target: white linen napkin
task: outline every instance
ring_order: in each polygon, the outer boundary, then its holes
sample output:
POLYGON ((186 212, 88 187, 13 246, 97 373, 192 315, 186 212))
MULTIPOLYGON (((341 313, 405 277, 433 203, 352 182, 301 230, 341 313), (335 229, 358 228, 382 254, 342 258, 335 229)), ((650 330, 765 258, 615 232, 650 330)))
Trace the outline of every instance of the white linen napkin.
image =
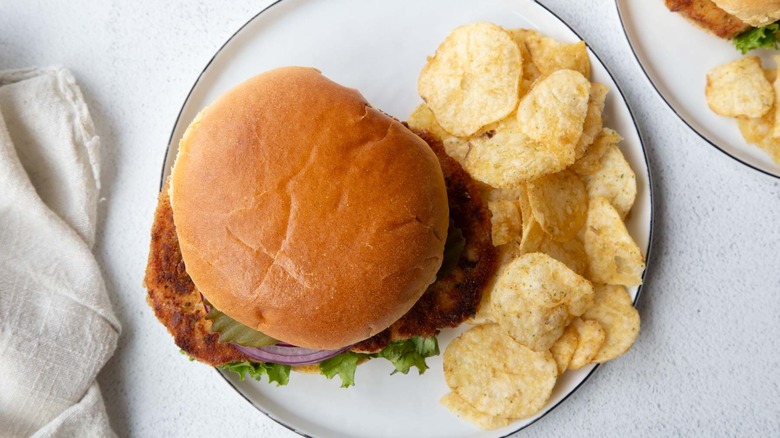
POLYGON ((99 188, 99 140, 80 90, 71 74, 64 68, 0 71, 0 436, 82 437, 115 435, 109 425, 100 391, 95 380, 97 374, 115 350, 121 326, 112 311, 100 270, 91 251, 95 236, 99 188))

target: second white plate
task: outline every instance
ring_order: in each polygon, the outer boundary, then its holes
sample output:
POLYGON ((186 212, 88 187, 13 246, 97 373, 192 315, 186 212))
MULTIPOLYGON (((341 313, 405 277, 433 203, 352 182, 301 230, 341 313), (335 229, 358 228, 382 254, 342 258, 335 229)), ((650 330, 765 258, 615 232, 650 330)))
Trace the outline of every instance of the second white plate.
MULTIPOLYGON (((679 15, 668 10, 663 0, 616 0, 616 4, 627 39, 640 65, 649 80, 662 98, 681 119, 685 123, 705 140, 729 156, 749 167, 780 179, 780 164, 775 163, 765 152, 744 140, 734 119, 719 116, 710 110, 707 105, 704 93, 707 72, 717 66, 743 57, 730 41, 723 40, 700 29, 679 15)), ((762 57, 765 67, 774 66, 769 51, 760 50, 752 53, 762 57)))

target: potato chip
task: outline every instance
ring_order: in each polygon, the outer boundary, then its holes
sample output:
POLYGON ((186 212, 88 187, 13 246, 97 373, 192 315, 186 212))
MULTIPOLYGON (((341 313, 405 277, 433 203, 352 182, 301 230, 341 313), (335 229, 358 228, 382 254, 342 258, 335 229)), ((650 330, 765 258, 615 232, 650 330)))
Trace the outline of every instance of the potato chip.
POLYGON ((554 174, 543 176, 528 183, 528 195, 533 214, 546 234, 558 241, 564 241, 572 239, 582 226, 586 219, 588 207, 588 195, 584 184, 577 175, 570 171, 566 170, 554 174))
POLYGON ((608 150, 610 146, 619 144, 622 138, 617 132, 608 128, 603 128, 594 141, 587 150, 585 155, 574 163, 569 169, 582 177, 589 175, 598 171, 601 167, 600 159, 604 153, 608 150))
POLYGON ((583 227, 582 240, 589 260, 589 277, 593 282, 610 284, 633 285, 641 285, 645 265, 643 255, 635 242, 628 232, 619 214, 607 199, 602 197, 595 197, 590 199, 590 205, 585 225, 583 227))
POLYGON ((544 237, 544 233, 538 221, 534 218, 528 195, 527 189, 524 184, 517 201, 520 208, 522 223, 522 234, 519 247, 519 254, 524 254, 537 251, 544 237))
POLYGON ((536 252, 544 238, 545 234, 539 223, 533 217, 528 221, 523 223, 523 232, 518 250, 518 254, 524 254, 536 252))
POLYGON ((429 107, 424 102, 416 108, 408 118, 407 123, 411 128, 429 132, 441 141, 447 154, 452 157, 462 165, 469 151, 470 146, 467 140, 454 136, 442 128, 438 123, 429 107))
POLYGON ((755 118, 747 118, 741 117, 736 119, 740 130, 745 140, 749 143, 757 145, 764 142, 773 135, 773 119, 774 115, 770 116, 764 115, 766 116, 755 118))
POLYGON ((541 75, 537 67, 532 62, 530 53, 524 44, 517 44, 520 50, 523 66, 523 71, 520 84, 519 97, 522 98, 532 87, 535 82, 541 75))
POLYGON ((536 351, 548 350, 561 335, 571 315, 580 316, 593 301, 593 288, 589 281, 572 271, 562 263, 542 253, 530 253, 515 258, 503 269, 492 292, 493 315, 496 321, 503 328, 518 342, 536 351))
POLYGON ((546 174, 556 172, 565 168, 574 162, 574 153, 572 148, 562 148, 557 145, 537 143, 521 132, 518 121, 511 116, 491 126, 486 132, 470 139, 471 148, 465 159, 464 168, 475 179, 496 188, 511 188, 516 187, 523 182, 546 174))
POLYGON ((429 132, 440 139, 451 136, 453 135, 443 129, 436 120, 434 115, 430 108, 424 103, 418 105, 408 117, 407 122, 410 128, 429 132))
POLYGON ((743 136, 748 142, 756 145, 770 155, 770 156, 776 163, 780 164, 780 139, 772 137, 773 129, 772 123, 774 116, 771 111, 766 115, 759 118, 737 118, 738 125, 743 136))
POLYGON ((495 201, 488 201, 488 207, 492 215, 491 219, 492 229, 492 241, 494 246, 500 246, 520 239, 521 233, 521 219, 517 204, 513 201, 503 200, 497 200, 495 201))
POLYGON ((636 176, 620 150, 617 146, 610 145, 600 159, 600 169, 592 174, 583 178, 590 198, 600 196, 608 199, 618 212, 621 218, 625 218, 633 205, 637 196, 636 176))
MULTIPOLYGON (((755 118, 746 118, 740 117, 736 119, 740 130, 746 141, 757 146, 769 154, 774 161, 780 164, 780 137, 776 137, 780 132, 777 122, 780 117, 780 102, 776 102, 770 110, 764 116, 755 118)), ((773 87, 776 93, 780 93, 780 82, 777 78, 776 70, 764 70, 768 80, 774 84, 773 87)), ((780 62, 780 56, 776 56, 775 60, 780 62)))
POLYGON ((530 52, 525 42, 525 37, 527 34, 527 29, 511 29, 507 31, 512 37, 520 50, 523 65, 522 72, 522 82, 520 95, 521 97, 530 89, 533 84, 542 74, 532 60, 530 52))
POLYGON ((587 79, 590 75, 590 63, 585 43, 581 41, 576 43, 569 44, 560 42, 546 36, 536 30, 524 29, 516 29, 509 31, 517 43, 525 46, 530 54, 533 63, 542 75, 548 75, 556 71, 566 69, 578 71, 587 79))
POLYGON ((524 418, 537 413, 547 402, 557 381, 557 367, 550 351, 536 352, 525 347, 516 342, 497 325, 481 325, 470 329, 451 342, 445 350, 443 359, 445 380, 450 389, 478 411, 494 416, 506 418, 524 418))
MULTIPOLYGON (((780 79, 778 79, 777 71, 775 68, 770 70, 764 70, 767 74, 767 79, 773 84, 774 98, 775 103, 773 107, 768 113, 774 115, 774 124, 772 134, 772 138, 780 138, 780 79)), ((773 58, 776 64, 780 69, 780 55, 774 55, 773 58)))
POLYGON ((571 324, 566 327, 563 333, 553 345, 550 349, 557 366, 559 375, 564 373, 567 369, 577 347, 579 336, 575 327, 571 324))
POLYGON ((606 334, 604 330, 598 322, 593 320, 584 320, 577 318, 572 321, 571 325, 576 329, 578 337, 577 346, 567 367, 572 370, 576 370, 593 362, 606 339, 606 334))
POLYGON ((509 34, 502 28, 491 23, 479 22, 458 27, 451 32, 422 70, 418 82, 418 92, 434 113, 438 122, 447 132, 463 137, 473 134, 486 125, 499 120, 510 114, 517 106, 519 95, 519 85, 522 72, 522 62, 519 49, 509 34))
POLYGON ((440 403, 459 417, 477 426, 482 429, 487 430, 497 429, 508 425, 515 420, 507 418, 493 416, 479 411, 454 392, 450 392, 440 399, 440 403))
POLYGON ((525 187, 521 185, 516 187, 505 189, 501 189, 477 182, 483 201, 496 201, 501 200, 516 201, 520 198, 521 192, 525 190, 525 187))
POLYGON ((482 296, 475 315, 468 319, 468 323, 473 325, 482 324, 495 323, 495 319, 492 312, 492 292, 495 288, 497 280, 500 276, 502 271, 508 264, 512 260, 516 257, 517 249, 516 245, 504 245, 497 248, 498 252, 497 256, 498 260, 497 263, 498 267, 495 274, 491 280, 483 290, 482 296))
POLYGON ((587 110, 591 84, 582 74, 572 70, 559 70, 537 81, 531 89, 520 101, 517 111, 517 118, 521 130, 527 137, 536 142, 562 151, 558 154, 565 157, 566 167, 575 161, 575 147, 582 133, 587 110))
POLYGON ((587 257, 582 242, 577 239, 572 239, 565 242, 558 242, 546 236, 541 240, 538 250, 563 263, 578 275, 585 276, 587 272, 587 257))
POLYGON ((602 114, 604 109, 606 97, 609 90, 606 85, 598 83, 592 83, 588 104, 588 108, 585 119, 582 133, 575 148, 575 158, 578 160, 584 156, 589 146, 591 145, 602 130, 603 124, 602 114))
POLYGON ((723 116, 737 117, 741 116, 753 118, 764 116, 771 108, 774 101, 774 91, 772 85, 766 77, 762 69, 760 59, 756 56, 748 56, 733 62, 719 66, 711 70, 707 75, 705 94, 709 107, 716 113, 723 116))
POLYGON ((487 285, 483 291, 477 310, 474 315, 467 319, 467 322, 472 325, 488 324, 496 322, 492 312, 492 291, 495 285, 495 280, 492 283, 487 285))
POLYGON ((617 358, 628 350, 638 337, 640 325, 640 316, 634 307, 630 296, 624 286, 608 285, 599 285, 594 288, 595 292, 594 304, 582 315, 582 319, 598 321, 606 334, 605 340, 598 353, 594 358, 593 362, 602 363, 617 358))
MULTIPOLYGON (((777 78, 777 70, 775 69, 763 69, 764 73, 765 76, 770 83, 774 83, 777 78)), ((774 55, 773 58, 774 59, 776 63, 780 60, 780 55, 774 55)))

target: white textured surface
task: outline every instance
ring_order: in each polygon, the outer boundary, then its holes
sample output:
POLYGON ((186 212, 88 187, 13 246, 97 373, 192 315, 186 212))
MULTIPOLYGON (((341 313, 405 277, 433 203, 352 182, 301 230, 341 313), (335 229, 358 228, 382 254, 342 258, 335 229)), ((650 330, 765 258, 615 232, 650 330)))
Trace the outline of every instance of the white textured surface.
MULTIPOLYGON (((583 2, 548 0, 542 2, 575 27, 612 71, 635 111, 648 147, 654 181, 656 217, 652 266, 638 307, 644 321, 639 341, 626 356, 605 366, 558 409, 524 432, 528 436, 561 436, 776 435, 780 434, 780 353, 775 333, 780 332, 780 182, 744 167, 703 142, 673 115, 645 80, 624 39, 613 1, 583 2)), ((180 107, 194 80, 215 51, 233 32, 268 2, 155 1, 55 2, 28 0, 21 2, 0 2, 0 69, 59 64, 71 69, 82 87, 104 147, 103 194, 96 251, 116 310, 124 328, 118 351, 99 377, 113 426, 121 436, 295 436, 258 413, 209 368, 184 360, 146 305, 141 283, 147 253, 148 237, 165 145, 180 107)))

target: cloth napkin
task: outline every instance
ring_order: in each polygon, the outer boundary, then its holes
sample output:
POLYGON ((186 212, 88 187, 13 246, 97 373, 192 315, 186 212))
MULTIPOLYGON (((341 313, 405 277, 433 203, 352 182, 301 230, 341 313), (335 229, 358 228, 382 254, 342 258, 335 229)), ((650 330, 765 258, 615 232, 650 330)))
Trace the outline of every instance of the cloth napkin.
POLYGON ((97 374, 115 350, 120 327, 111 307, 101 273, 91 249, 94 244, 99 190, 99 140, 80 90, 71 74, 64 68, 0 71, 0 436, 80 437, 113 436, 96 379, 97 374))

